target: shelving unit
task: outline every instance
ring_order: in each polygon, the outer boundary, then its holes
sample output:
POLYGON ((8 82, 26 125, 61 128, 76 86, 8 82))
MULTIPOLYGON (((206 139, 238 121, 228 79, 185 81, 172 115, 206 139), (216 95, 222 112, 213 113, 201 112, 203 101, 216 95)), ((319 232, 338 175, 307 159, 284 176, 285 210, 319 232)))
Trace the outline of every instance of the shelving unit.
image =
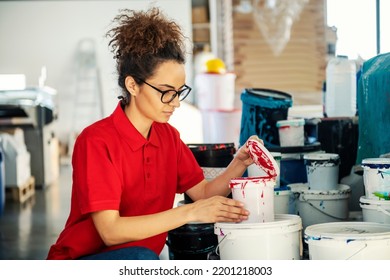
POLYGON ((194 55, 203 50, 207 46, 209 46, 210 50, 215 56, 220 58, 225 62, 227 69, 232 70, 234 69, 233 60, 233 41, 232 18, 232 0, 192 0, 192 14, 194 55))

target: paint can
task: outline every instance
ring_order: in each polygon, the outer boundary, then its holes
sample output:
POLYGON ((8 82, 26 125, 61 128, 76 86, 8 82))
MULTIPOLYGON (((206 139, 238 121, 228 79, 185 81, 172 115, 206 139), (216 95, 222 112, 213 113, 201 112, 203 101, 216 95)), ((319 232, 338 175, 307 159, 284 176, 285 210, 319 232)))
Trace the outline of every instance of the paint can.
POLYGON ((280 166, 279 185, 286 185, 296 183, 307 183, 307 175, 306 168, 303 157, 307 154, 314 153, 321 153, 321 145, 318 141, 301 147, 275 147, 269 148, 271 153, 280 153, 280 166))
POLYGON ((240 139, 239 141, 242 146, 250 136, 255 135, 259 136, 264 142, 264 144, 267 148, 280 145, 278 129, 276 126, 276 121, 287 119, 288 110, 292 105, 292 95, 276 90, 257 88, 247 88, 241 93, 242 108, 241 127, 240 139))
POLYGON ((218 244, 218 240, 214 233, 214 223, 189 223, 168 232, 167 241, 166 243, 168 247, 170 260, 207 260, 210 253, 215 252, 216 247, 218 244))
POLYGON ((304 146, 305 140, 304 134, 304 130, 305 120, 303 119, 290 119, 286 120, 283 120, 277 121, 276 125, 278 129, 280 144, 281 147, 298 146, 304 146))
POLYGON ((200 110, 230 110, 234 109, 235 91, 235 84, 236 74, 227 72, 229 73, 200 73, 196 75, 195 80, 195 86, 197 106, 200 110))
POLYGON ((362 160, 363 174, 363 178, 365 189, 365 194, 367 198, 379 198, 390 199, 390 158, 368 158, 362 160))
POLYGON ((281 187, 274 188, 274 213, 277 214, 289 214, 289 201, 291 193, 291 188, 287 186, 283 186, 281 187))
POLYGON ((364 196, 362 196, 359 201, 360 201, 360 206, 362 210, 363 221, 368 222, 375 222, 387 224, 390 224, 390 200, 382 200, 377 198, 371 199, 368 198, 364 196))
POLYGON ((339 170, 340 158, 338 154, 324 153, 312 153, 310 154, 304 155, 304 163, 306 167, 307 176, 309 189, 314 190, 331 190, 337 188, 338 184, 339 176, 339 170))
POLYGON ((304 241, 308 244, 309 252, 309 258, 312 260, 390 260, 390 225, 366 222, 335 222, 333 223, 323 223, 317 224, 307 227, 304 231, 304 241))
POLYGON ((293 205, 289 205, 289 212, 295 213, 301 217, 303 226, 304 229, 309 226, 314 224, 321 223, 346 221, 349 217, 348 201, 349 201, 351 191, 350 187, 346 185, 338 184, 336 188, 332 190, 323 191, 321 190, 312 190, 308 188, 308 183, 303 184, 290 184, 289 186, 292 192, 290 202, 293 205))
POLYGON ((203 139, 203 143, 234 143, 238 148, 239 142, 240 129, 241 121, 241 109, 233 109, 231 110, 201 110, 202 121, 203 139))
MULTIPOLYGON (((233 159, 236 152, 235 143, 193 143, 191 144, 187 144, 194 156, 197 162, 202 169, 206 180, 211 180, 213 179, 222 173, 233 159)), ((189 203, 194 202, 184 193, 185 202, 189 203)))
POLYGON ((221 260, 300 260, 302 255, 302 228, 301 219, 298 215, 276 214, 273 222, 263 223, 215 223, 214 232, 218 238, 218 245, 215 252, 219 255, 221 260))
POLYGON ((267 177, 242 177, 240 178, 234 178, 230 180, 230 186, 232 193, 233 199, 240 201, 244 204, 244 206, 250 213, 247 220, 240 222, 243 223, 264 223, 273 221, 274 217, 274 194, 275 178, 267 177))

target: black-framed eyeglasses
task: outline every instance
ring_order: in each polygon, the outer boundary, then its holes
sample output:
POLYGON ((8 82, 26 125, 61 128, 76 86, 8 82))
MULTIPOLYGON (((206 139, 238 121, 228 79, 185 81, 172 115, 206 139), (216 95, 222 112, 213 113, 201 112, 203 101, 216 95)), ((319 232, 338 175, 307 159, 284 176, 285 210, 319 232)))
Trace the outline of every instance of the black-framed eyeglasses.
POLYGON ((150 84, 143 80, 139 80, 154 89, 160 93, 161 93, 161 102, 167 104, 174 100, 178 95, 179 101, 180 101, 184 100, 189 94, 191 92, 192 88, 186 85, 183 86, 182 89, 181 89, 177 91, 173 89, 167 90, 161 90, 154 86, 150 84))

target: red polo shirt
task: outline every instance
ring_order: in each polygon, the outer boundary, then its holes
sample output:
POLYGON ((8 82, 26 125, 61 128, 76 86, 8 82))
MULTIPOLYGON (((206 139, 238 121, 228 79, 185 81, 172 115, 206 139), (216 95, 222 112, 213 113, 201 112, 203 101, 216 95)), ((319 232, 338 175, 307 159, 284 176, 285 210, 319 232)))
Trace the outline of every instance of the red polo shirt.
POLYGON ((116 246, 106 247, 97 232, 90 216, 91 212, 111 209, 119 211, 121 216, 135 216, 156 213, 172 208, 176 192, 181 194, 204 179, 203 171, 196 161, 191 151, 181 140, 177 130, 167 123, 153 123, 148 141, 130 123, 119 103, 112 115, 95 123, 88 127, 80 134, 75 143, 72 161, 73 169, 73 182, 70 214, 64 228, 55 244, 50 249, 47 259, 75 259, 85 255, 131 246, 143 246, 149 248, 159 255, 165 244, 167 233, 163 233, 143 240, 125 243, 116 246))

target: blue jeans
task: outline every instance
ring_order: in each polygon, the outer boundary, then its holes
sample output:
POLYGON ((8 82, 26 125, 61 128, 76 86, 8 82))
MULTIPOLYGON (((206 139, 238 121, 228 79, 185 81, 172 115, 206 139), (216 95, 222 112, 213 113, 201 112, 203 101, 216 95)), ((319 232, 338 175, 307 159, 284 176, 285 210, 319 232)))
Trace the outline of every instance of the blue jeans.
POLYGON ((126 247, 128 248, 123 248, 111 251, 103 252, 95 254, 89 255, 79 258, 81 260, 159 260, 159 256, 153 251, 147 248, 143 247, 126 247))

